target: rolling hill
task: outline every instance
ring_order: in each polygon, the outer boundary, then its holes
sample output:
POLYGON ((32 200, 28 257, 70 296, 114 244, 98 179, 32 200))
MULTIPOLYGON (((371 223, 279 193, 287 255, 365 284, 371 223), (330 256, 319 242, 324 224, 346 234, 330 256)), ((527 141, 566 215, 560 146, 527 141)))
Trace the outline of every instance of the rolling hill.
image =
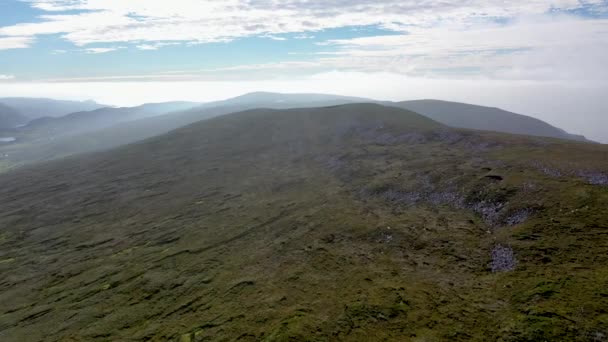
POLYGON ((27 123, 28 118, 23 115, 16 110, 10 107, 0 103, 0 130, 12 129, 19 125, 27 123))
POLYGON ((435 100, 420 100, 416 101, 408 101, 395 103, 399 107, 414 111, 442 123, 452 127, 493 131, 516 134, 547 137, 581 141, 587 141, 585 137, 577 135, 570 134, 559 128, 554 127, 543 121, 532 117, 510 112, 497 108, 478 106, 469 104, 435 100))
POLYGON ((245 106, 249 108, 267 108, 280 109, 299 108, 322 107, 352 103, 367 103, 376 101, 365 98, 325 94, 305 93, 296 93, 292 94, 282 93, 260 92, 253 92, 225 100, 212 102, 204 104, 198 108, 222 107, 227 106, 245 106))
POLYGON ((6 156, 0 159, 0 171, 17 166, 83 153, 105 150, 156 136, 198 121, 239 111, 258 108, 282 109, 323 107, 353 103, 374 102, 388 106, 405 107, 449 126, 542 136, 585 141, 584 137, 574 136, 537 119, 496 109, 465 104, 430 100, 395 103, 391 102, 379 102, 362 98, 317 94, 288 94, 257 92, 230 99, 202 104, 182 102, 151 104, 130 108, 104 108, 92 111, 75 113, 57 118, 42 118, 34 121, 17 132, 10 133, 18 138, 18 142, 0 147, 0 152, 6 156))
POLYGON ((205 120, 150 139, 113 150, 30 166, 0 174, 0 339, 10 341, 203 341, 210 340, 269 341, 566 341, 591 341, 608 333, 608 235, 606 231, 608 196, 608 147, 600 145, 450 128, 411 111, 371 104, 351 104, 331 107, 285 110, 255 109, 205 120))
POLYGON ((43 117, 57 117, 66 115, 71 113, 83 111, 88 111, 106 107, 93 101, 72 101, 38 98, 4 97, 6 98, 0 98, 0 102, 15 109, 25 116, 29 118, 30 120, 43 117))
POLYGON ((181 111, 193 108, 201 104, 190 102, 168 102, 166 103, 156 103, 146 104, 135 107, 127 107, 117 108, 107 107, 89 111, 78 112, 59 117, 46 117, 33 120, 26 126, 21 129, 21 133, 26 135, 43 136, 47 135, 55 138, 67 135, 72 135, 99 130, 124 122, 147 118, 178 111, 181 111))
POLYGON ((579 141, 588 141, 585 137, 568 133, 562 129, 553 126, 541 120, 529 116, 513 113, 497 108, 480 106, 471 104, 434 100, 422 100, 397 102, 383 101, 378 101, 366 98, 319 94, 287 94, 263 92, 254 92, 223 101, 217 101, 202 105, 199 109, 231 106, 245 108, 271 108, 278 109, 320 107, 353 103, 375 103, 390 106, 394 106, 410 110, 428 117, 436 121, 452 127, 492 131, 515 134, 556 138, 579 141))
MULTIPOLYGON (((7 155, 4 159, 5 169, 32 163, 55 159, 75 154, 105 150, 156 136, 198 121, 239 111, 258 108, 278 108, 317 107, 348 103, 358 100, 357 98, 315 94, 278 94, 258 92, 227 100, 198 105, 188 102, 176 102, 144 105, 131 108, 103 108, 95 111, 75 113, 58 118, 42 118, 32 122, 17 133, 10 132, 18 137, 18 143, 4 146, 0 151, 7 155)), ((0 173, 2 170, 2 165, 0 160, 0 173)))

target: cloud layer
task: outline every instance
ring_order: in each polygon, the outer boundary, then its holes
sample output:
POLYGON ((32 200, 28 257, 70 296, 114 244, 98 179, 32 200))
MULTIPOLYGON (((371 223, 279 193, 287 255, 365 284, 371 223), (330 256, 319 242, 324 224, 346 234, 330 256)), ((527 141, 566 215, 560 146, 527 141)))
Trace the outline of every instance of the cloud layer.
POLYGON ((24 36, 26 37, 18 36, 4 36, 0 35, 0 50, 4 50, 15 49, 25 48, 29 47, 34 40, 33 36, 24 36))
MULTIPOLYGON (((398 73, 414 77, 517 79, 528 80, 595 80, 608 78, 608 68, 603 67, 608 57, 608 3, 604 0, 468 0, 464 1, 418 0, 185 0, 159 1, 124 0, 19 0, 45 12, 34 22, 27 22, 0 28, 0 50, 25 48, 47 35, 57 35, 79 47, 79 51, 91 54, 109 53, 118 50, 117 45, 148 51, 154 51, 170 45, 224 42, 246 37, 257 36, 280 41, 286 39, 282 34, 297 33, 296 38, 314 38, 314 32, 325 29, 359 26, 378 26, 395 31, 396 35, 359 38, 318 42, 325 50, 315 56, 303 57, 299 63, 288 64, 284 62, 234 66, 229 70, 219 70, 215 75, 220 78, 233 78, 236 73, 245 77, 260 77, 262 68, 265 75, 284 75, 336 70, 398 73)), ((213 71, 186 70, 173 76, 157 75, 158 80, 208 79, 214 76, 213 71)), ((133 75, 141 80, 146 75, 133 75)), ((119 75, 103 75, 120 79, 119 75)))
POLYGON ((337 51, 326 53, 321 62, 338 67, 342 66, 371 71, 390 71, 414 76, 439 77, 476 77, 508 79, 561 80, 608 80, 608 68, 604 67, 608 57, 608 19, 584 19, 568 16, 553 16, 549 18, 537 16, 517 20, 507 24, 482 24, 464 28, 456 26, 443 26, 411 29, 408 34, 359 38, 331 41, 326 44, 339 47, 337 51))
POLYGON ((66 39, 79 46, 96 43, 153 42, 163 41, 214 42, 255 35, 303 32, 357 25, 378 25, 397 30, 407 30, 413 27, 431 27, 439 23, 465 24, 498 18, 511 18, 523 15, 535 15, 558 11, 569 11, 583 8, 591 12, 605 11, 605 2, 600 0, 473 0, 448 2, 441 0, 418 1, 414 0, 351 0, 347 1, 301 0, 182 0, 160 1, 122 0, 21 0, 36 8, 47 12, 38 23, 26 23, 0 28, 0 36, 27 37, 48 34, 60 34, 66 39))

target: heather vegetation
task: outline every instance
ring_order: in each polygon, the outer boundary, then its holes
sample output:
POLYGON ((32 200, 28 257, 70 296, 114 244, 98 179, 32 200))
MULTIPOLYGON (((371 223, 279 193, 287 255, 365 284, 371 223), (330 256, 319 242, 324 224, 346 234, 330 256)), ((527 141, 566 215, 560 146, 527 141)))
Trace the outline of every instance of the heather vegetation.
POLYGON ((109 151, 26 167, 0 174, 0 226, 0 304, 0 337, 8 340, 83 341, 164 340, 317 341, 604 341, 608 333, 608 237, 606 233, 608 190, 602 178, 608 171, 608 149, 603 145, 475 131, 453 129, 410 111, 368 104, 284 110, 259 109, 208 119, 148 140, 109 151))

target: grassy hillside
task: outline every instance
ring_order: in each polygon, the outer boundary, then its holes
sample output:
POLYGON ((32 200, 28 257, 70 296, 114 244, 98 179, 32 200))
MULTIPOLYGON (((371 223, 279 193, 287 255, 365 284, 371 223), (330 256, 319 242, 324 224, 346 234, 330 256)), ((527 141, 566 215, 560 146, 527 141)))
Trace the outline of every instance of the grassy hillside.
MULTIPOLYGON (((73 113, 57 118, 46 117, 33 120, 26 126, 16 129, 0 131, 0 135, 16 137, 16 142, 0 146, 0 172, 13 168, 29 164, 61 158, 71 155, 104 150, 123 145, 168 132, 174 128, 181 127, 196 121, 203 120, 209 116, 204 113, 197 112, 197 116, 186 122, 180 119, 177 115, 168 120, 168 116, 157 118, 173 111, 182 111, 196 107, 198 103, 186 102, 169 102, 163 103, 147 104, 135 107, 113 108, 108 107, 90 111, 73 113)), ((227 114, 225 110, 220 114, 227 114)))
POLYGON ((584 137, 570 134, 545 122, 535 118, 523 115, 512 113, 501 109, 468 104, 434 100, 418 100, 401 102, 395 104, 399 107, 414 111, 442 123, 452 127, 494 131, 507 133, 558 138, 571 140, 586 141, 584 137))
MULTIPOLYGON (((362 98, 317 94, 288 94, 257 92, 221 101, 217 101, 199 105, 187 102, 175 102, 145 105, 129 108, 104 108, 92 111, 74 113, 58 118, 41 118, 18 130, 0 133, 18 138, 16 143, 0 146, 0 161, 5 165, 0 171, 15 167, 77 154, 105 150, 160 135, 198 121, 239 111, 258 108, 286 109, 293 108, 309 108, 376 101, 362 98)), ((584 137, 574 136, 537 119, 492 108, 456 103, 431 100, 397 103, 389 102, 378 103, 388 106, 407 107, 448 126, 515 133, 584 141, 584 137)))
POLYGON ((207 120, 140 143, 105 152, 47 163, 0 175, 0 339, 4 341, 297 341, 603 341, 608 335, 608 235, 606 230, 608 198, 608 150, 606 146, 451 129, 412 112, 373 105, 349 105, 318 109, 254 110, 207 120))
MULTIPOLYGON (((243 107, 221 107, 217 108, 200 109, 123 122, 89 132, 64 135, 46 134, 44 130, 35 128, 20 130, 17 135, 13 131, 6 134, 16 135, 18 140, 14 143, 0 146, 0 161, 4 161, 4 169, 0 166, 0 172, 30 164, 43 162, 73 155, 106 150, 163 134, 180 127, 186 126, 195 122, 241 110, 243 107)), ((131 108, 107 109, 110 114, 133 113, 131 108)))
POLYGON ((101 151, 157 136, 190 124, 213 117, 255 108, 276 108, 281 109, 303 107, 307 108, 349 103, 356 99, 329 95, 301 94, 288 95, 267 93, 253 93, 231 99, 197 106, 193 103, 186 102, 150 104, 129 108, 104 108, 93 111, 73 113, 59 118, 43 118, 35 120, 29 125, 17 131, 6 132, 6 134, 17 137, 17 142, 8 145, 0 146, 0 160, 5 163, 4 169, 0 167, 0 171, 25 165, 88 152, 101 151))

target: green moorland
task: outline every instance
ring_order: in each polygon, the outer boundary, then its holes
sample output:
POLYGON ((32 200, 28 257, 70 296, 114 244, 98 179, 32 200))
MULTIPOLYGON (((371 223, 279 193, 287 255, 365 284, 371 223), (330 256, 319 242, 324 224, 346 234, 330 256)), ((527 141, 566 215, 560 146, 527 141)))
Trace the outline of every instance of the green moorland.
POLYGON ((608 337, 608 147, 600 145, 448 128, 409 111, 375 105, 349 105, 325 108, 288 110, 252 110, 200 122, 143 142, 102 153, 73 157, 0 174, 0 341, 549 341, 606 341, 608 337))

